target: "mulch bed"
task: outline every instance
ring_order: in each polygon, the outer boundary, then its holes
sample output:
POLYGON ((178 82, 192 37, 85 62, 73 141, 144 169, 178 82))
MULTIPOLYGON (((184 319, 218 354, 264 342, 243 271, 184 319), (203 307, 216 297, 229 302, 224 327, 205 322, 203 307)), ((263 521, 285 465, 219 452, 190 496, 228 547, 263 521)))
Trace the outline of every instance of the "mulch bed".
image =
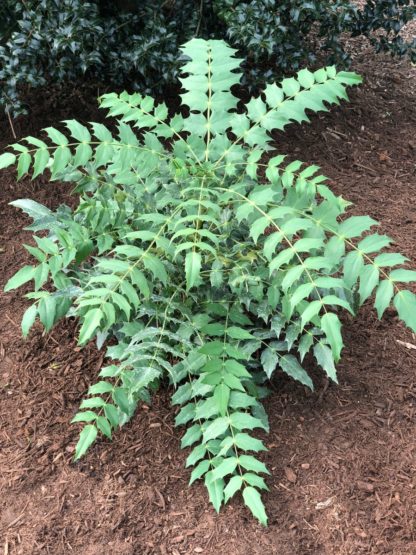
MULTIPOLYGON (((263 457, 273 474, 268 480, 270 490, 264 497, 270 520, 267 530, 258 525, 237 498, 217 516, 209 504, 203 484, 188 488, 189 472, 183 468, 186 455, 179 447, 180 432, 173 427, 175 413, 166 390, 156 395, 152 406, 139 410, 132 422, 115 435, 113 442, 100 441, 78 465, 71 462, 78 430, 69 424, 88 386, 95 380, 104 356, 92 344, 81 350, 76 346, 77 322, 66 320, 45 336, 38 326, 26 341, 21 339, 19 326, 25 303, 19 291, 0 296, 0 552, 6 555, 135 555, 166 554, 285 555, 407 555, 416 554, 416 351, 397 341, 415 345, 416 338, 399 323, 393 310, 379 323, 370 304, 365 305, 357 319, 344 320, 345 347, 339 369, 340 386, 328 385, 321 374, 315 374, 316 390, 313 394, 279 374, 266 405, 272 429, 266 439, 269 450, 263 457)), ((416 262, 415 96, 416 70, 407 63, 375 56, 363 47, 356 52, 354 68, 365 76, 364 86, 351 92, 351 102, 323 115, 313 117, 310 126, 292 126, 286 134, 276 134, 276 149, 292 157, 320 165, 337 193, 354 202, 353 212, 370 215, 382 222, 381 229, 395 238, 398 250, 416 262)), ((13 173, 2 172, 0 179, 0 240, 1 286, 29 258, 20 244, 30 241, 30 234, 23 229, 28 219, 7 203, 17 198, 32 198, 51 207, 71 202, 69 185, 25 180, 17 184, 13 173)), ((96 110, 79 94, 67 97, 36 94, 36 111, 15 123, 17 135, 35 134, 48 123, 75 116, 85 120, 97 119, 96 110)), ((4 116, 0 123, 3 146, 12 140, 8 124, 4 116)))

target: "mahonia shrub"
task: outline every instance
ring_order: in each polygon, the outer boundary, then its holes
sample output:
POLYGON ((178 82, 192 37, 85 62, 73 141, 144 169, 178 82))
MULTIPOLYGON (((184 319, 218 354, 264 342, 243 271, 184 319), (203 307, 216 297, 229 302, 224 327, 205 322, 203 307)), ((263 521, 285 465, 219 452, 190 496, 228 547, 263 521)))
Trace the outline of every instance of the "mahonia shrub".
POLYGON ((122 87, 143 91, 162 91, 163 85, 176 83, 179 66, 178 47, 193 36, 225 38, 246 57, 244 83, 249 86, 271 80, 315 63, 318 57, 326 63, 349 64, 348 50, 341 39, 343 33, 368 36, 379 50, 386 50, 398 55, 408 54, 416 61, 416 41, 405 42, 399 33, 404 25, 416 16, 415 0, 367 0, 361 10, 350 0, 253 0, 249 2, 238 0, 175 0, 162 2, 125 0, 26 0, 22 2, 3 0, 0 6, 0 104, 15 115, 25 111, 21 98, 21 88, 32 88, 50 83, 75 82, 85 79, 103 86, 122 87))
POLYGON ((391 238, 369 231, 378 223, 368 216, 346 216, 349 203, 332 192, 316 165, 306 166, 298 160, 286 164, 284 155, 273 152, 271 130, 283 130, 289 123, 309 121, 306 112, 321 112, 347 98, 346 86, 360 84, 360 76, 328 67, 312 72, 306 69, 276 85, 272 84, 242 107, 230 90, 241 80, 240 61, 223 41, 194 39, 181 48, 186 61, 182 67, 182 103, 188 115, 169 116, 167 106, 141 94, 104 94, 99 104, 118 120, 117 134, 98 122, 85 126, 74 120, 66 121, 67 134, 52 127, 45 128, 48 140, 28 137, 0 156, 0 169, 16 164, 18 177, 50 172, 51 179, 72 182, 81 199, 76 210, 62 205, 54 212, 28 198, 11 203, 33 218, 34 245, 25 245, 35 262, 22 268, 6 283, 6 292, 31 281, 34 290, 24 296, 32 301, 22 319, 24 337, 38 319, 47 332, 64 316, 79 318, 79 345, 96 338, 99 349, 106 345, 107 365, 101 369, 97 383, 92 384, 73 421, 84 424, 75 451, 78 460, 100 435, 111 438, 114 431, 131 419, 141 401, 148 402, 153 391, 168 380, 173 387, 172 404, 178 407, 175 424, 187 428, 180 444, 190 450, 185 465, 193 467, 190 482, 203 478, 216 511, 240 490, 245 503, 263 525, 268 522, 260 492, 268 489, 263 476, 269 473, 260 456, 266 445, 253 432, 270 428, 262 402, 268 382, 277 368, 312 390, 313 382, 304 363, 308 352, 334 383, 343 345, 340 312, 354 313, 372 295, 379 318, 392 303, 401 319, 416 332, 416 296, 399 284, 416 281, 416 272, 403 267, 407 259, 398 253, 383 250, 391 245, 391 238))

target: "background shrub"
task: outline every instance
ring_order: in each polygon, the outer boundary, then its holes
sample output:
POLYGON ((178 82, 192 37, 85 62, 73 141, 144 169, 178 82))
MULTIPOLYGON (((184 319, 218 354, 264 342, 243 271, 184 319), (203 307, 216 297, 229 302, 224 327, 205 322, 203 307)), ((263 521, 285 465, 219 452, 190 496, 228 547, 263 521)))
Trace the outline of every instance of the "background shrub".
POLYGON ((370 37, 377 49, 401 55, 407 52, 416 60, 415 41, 407 45, 398 34, 403 25, 415 16, 414 0, 368 1, 361 12, 352 2, 345 0, 304 1, 255 0, 248 2, 233 0, 167 0, 160 2, 145 0, 94 0, 87 2, 76 0, 27 0, 23 2, 3 0, 0 10, 0 104, 16 115, 25 111, 18 92, 22 86, 36 87, 51 82, 73 82, 85 78, 116 87, 127 86, 131 89, 159 91, 163 85, 174 82, 178 72, 178 46, 193 36, 225 38, 245 56, 245 83, 268 81, 297 70, 302 66, 313 64, 318 56, 326 63, 348 64, 348 55, 340 40, 342 32, 370 37), (377 30, 383 30, 382 36, 374 35, 377 30))

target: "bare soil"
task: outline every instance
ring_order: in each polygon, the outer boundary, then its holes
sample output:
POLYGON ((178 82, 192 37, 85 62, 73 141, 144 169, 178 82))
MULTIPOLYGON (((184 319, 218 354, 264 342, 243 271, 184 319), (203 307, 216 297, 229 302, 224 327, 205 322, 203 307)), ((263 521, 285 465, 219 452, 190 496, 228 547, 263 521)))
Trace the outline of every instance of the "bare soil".
MULTIPOLYGON (((397 319, 393 310, 379 323, 369 303, 356 319, 344 319, 345 347, 339 369, 340 386, 330 385, 315 372, 316 390, 313 394, 279 374, 273 382, 274 391, 266 403, 272 429, 266 439, 269 450, 263 457, 273 474, 268 480, 270 490, 264 497, 271 523, 266 530, 256 523, 237 498, 217 516, 208 502, 203 485, 188 487, 189 473, 184 467, 186 453, 179 448, 180 432, 173 427, 175 413, 166 390, 155 396, 153 405, 138 412, 132 422, 117 434, 112 442, 101 440, 79 464, 71 462, 78 430, 69 424, 89 384, 94 382, 104 357, 92 344, 81 350, 76 345, 77 322, 67 320, 45 336, 37 327, 26 341, 20 338, 19 322, 26 303, 19 292, 0 295, 0 551, 6 555, 173 555, 197 553, 235 555, 416 555, 416 350, 403 344, 416 345, 416 339, 397 319)), ((374 55, 365 48, 357 47, 354 68, 365 76, 365 85, 351 93, 351 102, 323 115, 313 117, 310 126, 292 126, 288 133, 275 135, 277 151, 321 166, 336 192, 355 203, 353 212, 370 215, 382 222, 381 229, 394 237, 398 249, 416 263, 415 93, 416 71, 409 63, 374 55)), ((26 217, 7 203, 17 198, 32 198, 51 207, 72 202, 68 186, 40 180, 16 182, 12 171, 0 175, 0 286, 29 258, 21 243, 31 241, 26 217)), ((18 137, 36 133, 48 123, 75 116, 87 121, 98 118, 95 107, 79 93, 68 97, 38 93, 32 113, 14 124, 18 137)), ((12 141, 8 123, 4 117, 0 121, 2 146, 12 141)))

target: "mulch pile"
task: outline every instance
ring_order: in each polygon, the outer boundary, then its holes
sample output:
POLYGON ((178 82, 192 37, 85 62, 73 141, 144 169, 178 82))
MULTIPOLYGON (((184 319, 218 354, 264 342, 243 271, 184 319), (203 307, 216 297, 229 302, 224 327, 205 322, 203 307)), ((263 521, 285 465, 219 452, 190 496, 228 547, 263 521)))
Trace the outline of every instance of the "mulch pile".
MULTIPOLYGON (((266 440, 269 450, 263 457, 273 474, 268 479, 270 490, 264 497, 270 520, 267 530, 257 524, 238 498, 216 516, 200 483, 188 489, 189 472, 183 468, 186 455, 179 447, 180 432, 173 427, 175 412, 169 403, 169 392, 159 392, 151 406, 139 411, 131 423, 116 434, 113 442, 100 441, 78 465, 71 462, 78 430, 69 424, 89 384, 94 382, 104 357, 92 344, 81 350, 76 346, 77 322, 65 321, 46 336, 37 326, 26 341, 21 340, 19 325, 25 305, 20 292, 0 296, 0 552, 6 555, 161 555, 200 554, 249 555, 411 555, 416 553, 416 339, 397 319, 393 310, 380 323, 370 305, 366 305, 354 321, 347 317, 344 323, 345 347, 339 369, 339 386, 328 384, 321 374, 315 373, 316 390, 313 394, 279 374, 272 383, 274 391, 266 403, 272 429, 266 440)), ((351 92, 351 102, 323 115, 313 117, 311 126, 292 126, 286 134, 276 134, 277 151, 320 165, 331 180, 334 191, 355 203, 354 213, 370 215, 382 222, 381 230, 395 237, 398 250, 416 262, 415 96, 416 72, 408 63, 375 56, 363 47, 356 52, 354 68, 365 76, 364 86, 351 92)), ((7 203, 17 198, 32 198, 51 207, 71 202, 69 185, 25 180, 17 184, 13 172, 0 173, 0 240, 1 286, 29 258, 20 244, 31 241, 29 232, 22 231, 28 219, 7 203)), ((35 111, 14 124, 19 137, 35 133, 49 123, 74 116, 86 121, 98 118, 94 106, 80 94, 70 96, 36 95, 35 111)), ((12 140, 5 117, 0 122, 3 146, 12 140)))

